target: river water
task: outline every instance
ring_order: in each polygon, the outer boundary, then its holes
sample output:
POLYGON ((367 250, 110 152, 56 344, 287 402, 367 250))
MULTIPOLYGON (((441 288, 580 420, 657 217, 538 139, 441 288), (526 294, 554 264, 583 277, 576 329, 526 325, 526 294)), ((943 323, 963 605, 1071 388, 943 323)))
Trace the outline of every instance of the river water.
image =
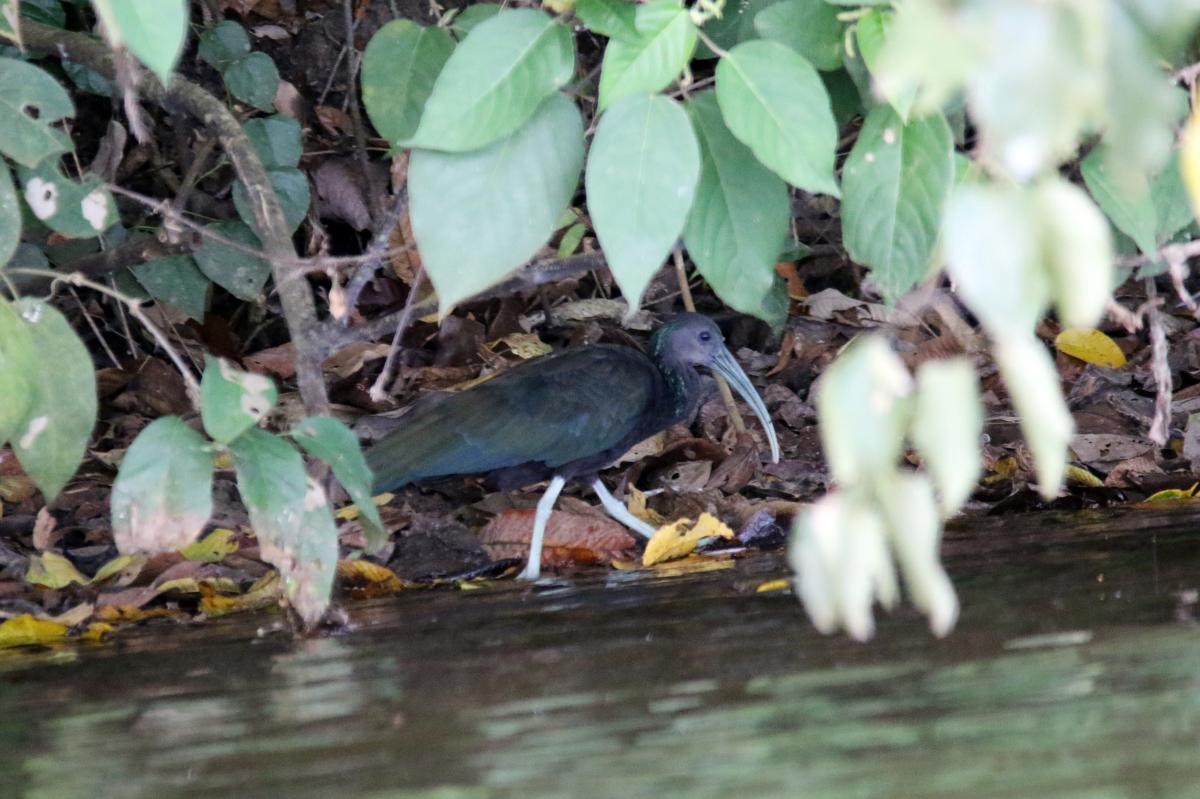
POLYGON ((945 641, 931 638, 921 618, 907 609, 879 617, 877 639, 867 646, 815 633, 790 593, 755 593, 758 583, 787 573, 781 556, 760 554, 741 559, 730 569, 667 579, 618 571, 534 587, 506 583, 475 591, 409 591, 398 597, 347 604, 353 629, 335 636, 296 641, 262 614, 186 628, 162 627, 123 631, 111 643, 0 653, 0 797, 369 797, 443 799, 483 797, 697 797, 1057 797, 1200 797, 1200 529, 1200 508, 1187 503, 1159 508, 982 519, 947 537, 947 562, 964 607, 958 630, 945 641))

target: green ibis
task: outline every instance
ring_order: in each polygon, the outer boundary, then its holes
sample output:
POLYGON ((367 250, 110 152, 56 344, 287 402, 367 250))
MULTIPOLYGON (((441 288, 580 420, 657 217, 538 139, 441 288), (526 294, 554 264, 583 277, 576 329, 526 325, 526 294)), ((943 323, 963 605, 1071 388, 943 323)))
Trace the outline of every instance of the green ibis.
POLYGON ((703 366, 723 376, 751 407, 764 427, 775 463, 780 455, 775 431, 764 403, 726 347, 718 326, 705 316, 691 313, 677 315, 651 336, 648 355, 632 347, 597 344, 526 361, 469 390, 420 400, 402 419, 402 425, 369 449, 365 456, 375 475, 375 492, 386 491, 429 478, 457 475, 487 474, 498 490, 510 490, 548 480, 550 484, 537 505, 528 561, 519 578, 536 580, 540 575, 543 534, 552 509, 567 479, 589 482, 607 512, 621 523, 648 538, 655 529, 635 516, 607 490, 597 473, 635 444, 676 423, 693 418, 704 395, 696 367, 703 366))

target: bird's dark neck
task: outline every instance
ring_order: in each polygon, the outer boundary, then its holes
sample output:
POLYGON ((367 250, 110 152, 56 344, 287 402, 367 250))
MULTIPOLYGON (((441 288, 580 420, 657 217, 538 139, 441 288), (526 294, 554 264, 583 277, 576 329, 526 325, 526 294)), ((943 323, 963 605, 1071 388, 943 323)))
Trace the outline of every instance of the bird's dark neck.
POLYGON ((662 375, 667 390, 664 402, 671 418, 675 422, 689 420, 694 417, 702 397, 701 378, 695 367, 681 360, 675 352, 666 345, 666 336, 651 338, 650 358, 662 375))

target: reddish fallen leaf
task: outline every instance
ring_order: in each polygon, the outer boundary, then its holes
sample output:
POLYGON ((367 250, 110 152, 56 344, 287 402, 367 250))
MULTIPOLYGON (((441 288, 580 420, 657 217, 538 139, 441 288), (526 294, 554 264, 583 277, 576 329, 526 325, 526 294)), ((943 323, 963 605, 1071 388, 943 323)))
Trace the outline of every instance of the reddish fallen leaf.
POLYGON ((262 350, 244 357, 243 362, 247 369, 253 372, 266 372, 285 380, 295 376, 295 357, 293 345, 289 342, 277 346, 262 350))
MULTIPOLYGON (((614 520, 554 510, 547 524, 542 557, 542 566, 549 567, 573 563, 608 563, 615 559, 626 559, 634 555, 635 540, 625 528, 614 520)), ((480 533, 480 540, 489 556, 494 559, 527 557, 529 542, 532 535, 535 511, 531 508, 506 511, 493 518, 480 533)))

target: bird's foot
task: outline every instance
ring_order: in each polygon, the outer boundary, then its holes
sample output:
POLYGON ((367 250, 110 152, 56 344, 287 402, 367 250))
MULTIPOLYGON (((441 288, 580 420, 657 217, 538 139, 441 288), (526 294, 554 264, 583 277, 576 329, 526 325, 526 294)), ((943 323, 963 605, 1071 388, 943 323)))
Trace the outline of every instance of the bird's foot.
POLYGON ((526 565, 524 569, 517 575, 516 579, 526 581, 533 582, 539 580, 541 576, 540 571, 540 564, 531 560, 526 565))

